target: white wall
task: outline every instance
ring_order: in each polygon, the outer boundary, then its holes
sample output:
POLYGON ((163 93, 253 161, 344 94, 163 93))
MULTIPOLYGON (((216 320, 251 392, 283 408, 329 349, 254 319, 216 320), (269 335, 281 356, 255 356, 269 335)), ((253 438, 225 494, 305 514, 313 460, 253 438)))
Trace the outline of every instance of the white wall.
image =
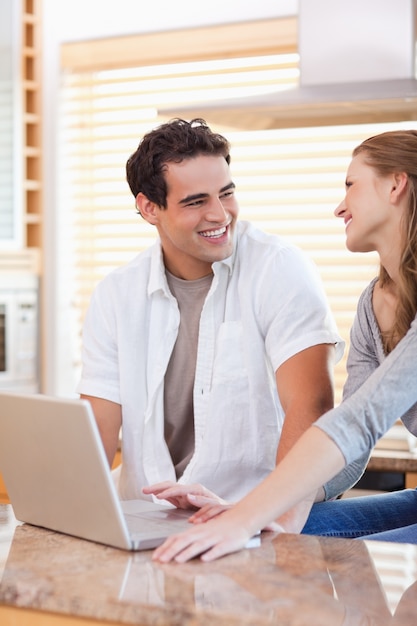
MULTIPOLYGON (((257 0, 257 2, 246 3, 241 0, 212 0, 207 6, 195 0, 159 0, 143 2, 145 0, 117 0, 105 2, 101 0, 43 0, 44 11, 53 24, 56 38, 62 41, 71 41, 145 32, 176 29, 180 28, 269 18, 296 14, 298 9, 298 0, 257 0)), ((47 27, 46 38, 52 31, 47 27)))
POLYGON ((59 85, 59 45, 64 42, 158 31, 280 17, 298 14, 298 0, 259 0, 249 3, 238 0, 212 0, 207 6, 195 0, 152 0, 145 2, 141 0, 43 0, 43 91, 44 113, 43 141, 44 149, 45 249, 44 312, 46 318, 44 327, 48 329, 46 340, 46 373, 42 391, 56 395, 73 395, 75 386, 72 362, 71 329, 72 325, 70 304, 62 252, 59 243, 59 235, 62 225, 56 209, 59 184, 56 165, 59 146, 57 118, 59 85))

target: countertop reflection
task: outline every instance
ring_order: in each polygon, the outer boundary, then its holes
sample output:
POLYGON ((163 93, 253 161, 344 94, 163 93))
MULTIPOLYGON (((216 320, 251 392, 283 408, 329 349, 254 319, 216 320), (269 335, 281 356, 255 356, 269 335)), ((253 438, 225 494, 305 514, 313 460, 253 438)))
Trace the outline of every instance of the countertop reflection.
POLYGON ((150 552, 129 553, 16 522, 10 505, 0 505, 0 623, 3 609, 20 608, 94 620, 107 620, 123 624, 196 626, 201 625, 262 625, 271 624, 307 626, 415 625, 417 621, 417 548, 410 545, 263 533, 260 546, 233 554, 211 563, 203 564, 198 559, 182 565, 174 564, 163 565, 152 562, 150 552))

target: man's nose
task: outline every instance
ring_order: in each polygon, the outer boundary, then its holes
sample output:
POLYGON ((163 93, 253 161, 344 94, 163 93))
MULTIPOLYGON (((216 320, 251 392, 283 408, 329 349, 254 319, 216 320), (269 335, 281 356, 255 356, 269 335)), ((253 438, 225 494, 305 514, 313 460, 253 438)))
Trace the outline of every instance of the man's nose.
POLYGON ((209 221, 223 222, 227 219, 228 213, 225 208, 220 198, 214 199, 208 206, 208 209, 206 215, 206 219, 211 220, 209 221))

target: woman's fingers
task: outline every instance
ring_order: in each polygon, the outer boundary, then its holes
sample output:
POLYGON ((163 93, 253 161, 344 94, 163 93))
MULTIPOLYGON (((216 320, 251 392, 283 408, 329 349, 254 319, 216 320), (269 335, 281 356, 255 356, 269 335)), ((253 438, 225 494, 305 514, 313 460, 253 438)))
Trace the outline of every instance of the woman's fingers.
POLYGON ((191 494, 188 496, 191 503, 195 503, 195 506, 200 507, 190 518, 190 521, 194 523, 201 523, 206 522, 211 519, 219 515, 233 506, 232 504, 219 504, 216 502, 211 501, 208 503, 204 503, 204 498, 200 497, 193 497, 191 494))
POLYGON ((232 518, 226 520, 221 517, 210 521, 205 524, 198 525, 183 533, 169 537, 163 544, 154 551, 153 555, 153 559, 164 563, 174 560, 179 563, 182 563, 201 554, 201 560, 209 561, 244 547, 249 538, 245 531, 242 527, 236 527, 235 523, 232 518))

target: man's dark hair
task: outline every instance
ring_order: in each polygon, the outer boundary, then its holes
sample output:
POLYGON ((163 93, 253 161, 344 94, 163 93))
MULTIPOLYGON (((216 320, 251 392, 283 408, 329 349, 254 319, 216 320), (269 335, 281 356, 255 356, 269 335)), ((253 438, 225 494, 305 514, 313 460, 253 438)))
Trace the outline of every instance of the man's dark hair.
POLYGON ((164 175, 167 163, 179 163, 184 160, 193 158, 199 155, 223 156, 228 164, 230 163, 230 144, 222 135, 212 132, 205 120, 197 118, 188 122, 182 119, 176 118, 160 126, 146 134, 141 140, 137 149, 129 158, 126 165, 127 182, 135 198, 141 192, 152 202, 156 203, 160 208, 166 208, 167 187, 164 175))

